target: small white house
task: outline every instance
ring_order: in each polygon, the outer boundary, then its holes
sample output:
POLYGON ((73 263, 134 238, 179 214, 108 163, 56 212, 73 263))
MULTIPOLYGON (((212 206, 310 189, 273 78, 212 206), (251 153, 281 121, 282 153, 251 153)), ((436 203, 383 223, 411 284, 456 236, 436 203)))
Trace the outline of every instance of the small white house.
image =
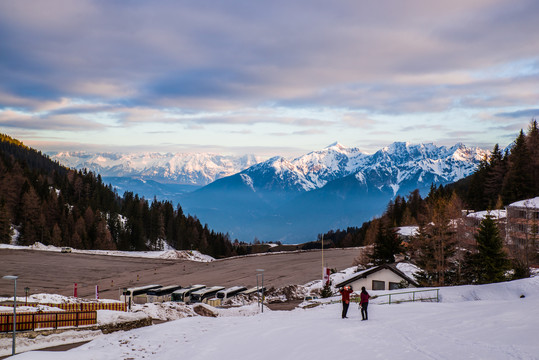
POLYGON ((334 285, 339 288, 350 284, 355 291, 359 291, 363 286, 368 290, 391 290, 401 288, 401 284, 403 280, 407 283, 407 287, 417 287, 419 286, 416 281, 412 279, 397 268, 395 264, 385 264, 357 272, 350 277, 334 285))

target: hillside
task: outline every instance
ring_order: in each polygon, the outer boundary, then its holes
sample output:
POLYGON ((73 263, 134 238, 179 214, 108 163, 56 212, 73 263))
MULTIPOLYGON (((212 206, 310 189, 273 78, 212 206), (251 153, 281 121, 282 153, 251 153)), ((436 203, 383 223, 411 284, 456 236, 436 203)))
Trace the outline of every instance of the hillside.
POLYGON ((156 250, 164 248, 165 243, 177 249, 196 249, 215 257, 229 256, 235 254, 231 244, 227 236, 210 230, 207 226, 203 226, 197 219, 183 214, 181 207, 174 209, 173 203, 156 201, 150 205, 148 201, 131 192, 126 192, 121 198, 110 185, 105 185, 100 176, 87 171, 76 171, 60 165, 39 152, 6 135, 0 134, 0 243, 9 243, 13 241, 22 246, 40 242, 46 245, 69 246, 80 249, 156 250))

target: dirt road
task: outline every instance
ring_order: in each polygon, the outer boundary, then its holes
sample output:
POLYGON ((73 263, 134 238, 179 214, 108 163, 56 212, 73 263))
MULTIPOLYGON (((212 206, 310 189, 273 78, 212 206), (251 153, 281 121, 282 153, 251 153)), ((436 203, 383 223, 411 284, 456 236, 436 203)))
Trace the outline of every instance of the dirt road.
MULTIPOLYGON (((278 287, 290 284, 304 284, 310 281, 320 279, 322 263, 320 251, 273 254, 218 260, 208 263, 195 262, 184 260, 169 260, 78 254, 74 253, 68 254, 44 251, 0 249, 0 276, 9 275, 17 275, 17 296, 24 297, 25 293, 24 289, 28 286, 30 294, 41 293, 51 293, 69 296, 73 294, 73 284, 78 283, 78 296, 90 298, 95 297, 95 285, 99 286, 100 298, 119 299, 119 288, 130 287, 151 284, 169 285, 178 284, 184 286, 195 284, 230 286, 238 285, 255 286, 257 269, 264 269, 264 285, 268 287, 278 287)), ((359 253, 359 249, 330 249, 323 252, 326 266, 340 270, 351 266, 359 253)), ((0 296, 13 296, 13 282, 0 279, 0 296)))

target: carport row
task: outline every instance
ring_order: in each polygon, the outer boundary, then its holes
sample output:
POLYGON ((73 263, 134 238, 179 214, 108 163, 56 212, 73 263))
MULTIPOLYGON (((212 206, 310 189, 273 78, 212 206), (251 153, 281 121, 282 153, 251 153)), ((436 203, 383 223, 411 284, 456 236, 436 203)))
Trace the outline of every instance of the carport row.
POLYGON ((129 310, 133 303, 138 304, 169 301, 187 303, 195 303, 202 302, 214 306, 220 306, 227 300, 239 295, 251 296, 260 294, 262 299, 265 289, 264 287, 255 287, 248 289, 243 286, 236 286, 228 288, 221 286, 206 287, 205 285, 193 285, 183 288, 179 285, 164 286, 156 285, 149 285, 145 286, 124 289, 120 300, 126 304, 129 310))

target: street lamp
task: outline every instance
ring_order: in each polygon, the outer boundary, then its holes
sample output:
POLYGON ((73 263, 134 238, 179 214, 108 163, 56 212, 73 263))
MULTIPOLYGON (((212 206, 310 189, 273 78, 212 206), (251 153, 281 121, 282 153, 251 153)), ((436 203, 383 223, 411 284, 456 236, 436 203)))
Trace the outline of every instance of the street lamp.
POLYGON ((258 276, 261 275, 261 283, 262 281, 261 289, 261 293, 259 290, 259 294, 261 307, 262 314, 263 313, 263 309, 264 293, 264 269, 257 269, 257 289, 258 287, 258 276))
POLYGON ((18 276, 10 275, 6 275, 8 276, 3 276, 3 279, 8 280, 14 280, 14 292, 13 313, 13 331, 12 350, 12 355, 15 355, 16 343, 16 287, 18 276))

